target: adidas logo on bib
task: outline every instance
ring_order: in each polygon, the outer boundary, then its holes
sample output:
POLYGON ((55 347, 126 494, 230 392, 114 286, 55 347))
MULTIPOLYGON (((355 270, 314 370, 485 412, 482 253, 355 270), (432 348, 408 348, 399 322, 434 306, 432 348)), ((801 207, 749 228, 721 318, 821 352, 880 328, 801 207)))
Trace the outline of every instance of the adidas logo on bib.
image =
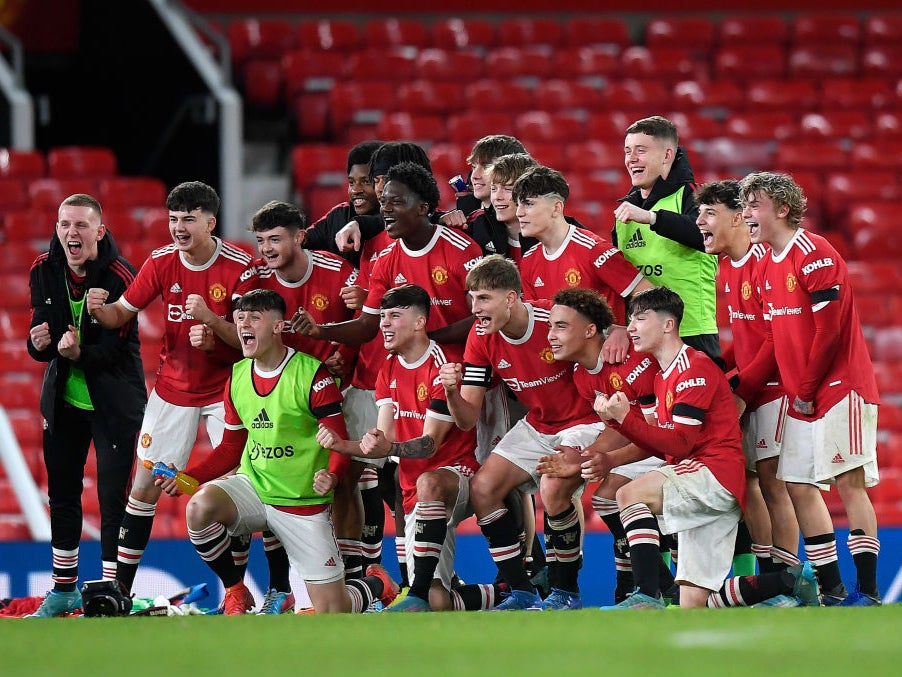
POLYGON ((274 426, 264 408, 261 408, 260 412, 254 419, 251 425, 252 428, 257 429, 272 429, 274 426))

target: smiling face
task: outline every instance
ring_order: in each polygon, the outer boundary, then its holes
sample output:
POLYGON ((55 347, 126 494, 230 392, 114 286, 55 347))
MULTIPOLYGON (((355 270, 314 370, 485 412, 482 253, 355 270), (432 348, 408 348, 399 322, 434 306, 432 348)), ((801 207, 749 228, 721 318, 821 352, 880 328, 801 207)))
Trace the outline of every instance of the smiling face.
POLYGON ((625 164, 633 186, 639 187, 644 198, 648 195, 659 177, 666 177, 669 172, 675 153, 674 149, 663 140, 644 133, 632 133, 626 135, 624 144, 625 164))
POLYGON ((489 183, 489 175, 486 165, 479 162, 473 162, 471 165, 472 169, 470 179, 472 189, 472 193, 474 197, 485 203, 490 200, 490 191, 491 187, 489 183))
POLYGON ((586 340, 598 334, 594 324, 574 309, 566 305, 556 304, 550 309, 548 339, 555 360, 568 361, 578 361, 581 354, 586 348, 586 340))
POLYGON ((275 270, 281 270, 289 267, 294 263, 305 236, 304 231, 299 229, 293 237, 290 230, 282 225, 271 229, 255 232, 258 251, 268 267, 275 270))
POLYGON ((211 235, 216 223, 216 217, 205 212, 200 207, 189 212, 169 210, 169 229, 174 243, 179 250, 190 254, 197 252, 209 246, 211 239, 211 235))
POLYGON ((96 259, 98 254, 98 242, 103 238, 106 228, 101 222, 101 217, 94 208, 85 206, 63 205, 59 211, 56 226, 56 235, 63 247, 68 264, 76 273, 83 274, 86 261, 96 259))
POLYGON ((523 237, 532 237, 542 240, 542 235, 553 228, 557 216, 563 214, 563 204, 561 200, 550 197, 538 196, 524 198, 517 203, 516 213, 523 237))
POLYGON ((653 353, 660 348, 668 331, 668 321, 672 323, 675 321, 670 316, 653 310, 642 310, 631 315, 627 331, 634 348, 637 352, 653 353))
POLYGON ((399 239, 414 232, 422 226, 429 207, 412 191, 405 185, 397 181, 388 181, 385 186, 379 199, 386 232, 392 239, 399 239))
POLYGON ((425 331, 426 319, 423 314, 413 307, 394 307, 380 310, 380 330, 382 334, 384 347, 388 352, 395 354, 403 354, 414 342, 417 332, 425 331))
POLYGON ((766 193, 759 191, 748 196, 742 211, 742 216, 749 229, 750 238, 753 243, 766 243, 772 246, 776 244, 787 227, 786 218, 789 209, 786 205, 778 207, 766 193))
POLYGON ((717 254, 731 250, 738 239, 747 240, 747 234, 736 230, 743 226, 741 211, 733 210, 722 204, 700 204, 699 213, 696 223, 702 233, 705 250, 707 254, 717 254))
POLYGON ((281 333, 284 322, 282 316, 277 311, 247 310, 237 310, 234 315, 236 327, 241 345, 243 357, 257 359, 263 358, 275 350, 281 350, 281 333))
POLYGON ((374 213, 380 208, 374 184, 369 175, 369 168, 367 164, 356 164, 352 165, 348 177, 348 189, 349 201, 357 215, 370 214, 374 213))
POLYGON ((493 182, 491 185, 491 201, 494 208, 496 217, 498 221, 505 224, 515 222, 517 218, 516 205, 513 200, 512 195, 513 182, 503 185, 493 182))
POLYGON ((512 308, 517 299, 517 293, 511 290, 472 290, 468 292, 471 300, 471 311, 476 317, 476 323, 488 334, 496 333, 504 329, 510 320, 512 308))

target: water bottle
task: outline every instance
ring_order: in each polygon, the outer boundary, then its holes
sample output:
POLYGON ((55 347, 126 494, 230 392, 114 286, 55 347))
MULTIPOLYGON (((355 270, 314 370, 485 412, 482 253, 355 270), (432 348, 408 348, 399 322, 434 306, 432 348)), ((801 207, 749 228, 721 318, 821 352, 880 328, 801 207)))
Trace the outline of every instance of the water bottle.
POLYGON ((190 495, 195 493, 199 485, 199 481, 182 471, 178 471, 161 462, 154 463, 146 458, 143 462, 144 467, 152 471, 153 478, 164 477, 175 478, 178 490, 182 493, 190 495))

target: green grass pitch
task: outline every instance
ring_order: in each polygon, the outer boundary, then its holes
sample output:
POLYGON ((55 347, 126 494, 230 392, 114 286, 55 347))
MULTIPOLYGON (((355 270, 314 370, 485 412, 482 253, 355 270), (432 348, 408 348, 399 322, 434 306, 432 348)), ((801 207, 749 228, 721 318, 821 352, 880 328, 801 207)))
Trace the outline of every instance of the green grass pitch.
POLYGON ((259 677, 272 674, 329 675, 571 675, 575 674, 640 675, 869 675, 899 674, 902 669, 902 604, 876 608, 829 609, 825 608, 687 610, 604 612, 598 609, 567 612, 372 614, 351 616, 203 617, 84 619, 0 619, 0 675, 206 675, 259 677))

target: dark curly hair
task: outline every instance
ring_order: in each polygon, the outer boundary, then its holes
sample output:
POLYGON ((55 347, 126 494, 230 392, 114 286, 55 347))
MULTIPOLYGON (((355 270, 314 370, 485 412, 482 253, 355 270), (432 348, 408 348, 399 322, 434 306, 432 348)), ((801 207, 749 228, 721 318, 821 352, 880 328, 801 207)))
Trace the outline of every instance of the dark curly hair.
POLYGON ((434 212, 439 203, 440 195, 436 181, 431 172, 420 165, 412 162, 403 162, 390 168, 385 178, 386 183, 396 181, 406 186, 420 197, 420 199, 428 205, 430 213, 434 212))

